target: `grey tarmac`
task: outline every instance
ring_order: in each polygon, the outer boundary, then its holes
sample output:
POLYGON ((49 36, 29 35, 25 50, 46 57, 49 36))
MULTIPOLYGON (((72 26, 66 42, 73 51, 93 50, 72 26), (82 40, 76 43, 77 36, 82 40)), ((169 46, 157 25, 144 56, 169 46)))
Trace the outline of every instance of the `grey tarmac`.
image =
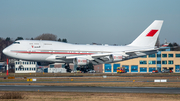
POLYGON ((116 93, 158 93, 175 94, 180 94, 180 88, 174 88, 158 87, 92 87, 82 86, 84 87, 76 86, 38 86, 26 85, 28 86, 24 85, 0 85, 0 91, 40 91, 47 92, 45 91, 60 92, 99 92, 116 93))

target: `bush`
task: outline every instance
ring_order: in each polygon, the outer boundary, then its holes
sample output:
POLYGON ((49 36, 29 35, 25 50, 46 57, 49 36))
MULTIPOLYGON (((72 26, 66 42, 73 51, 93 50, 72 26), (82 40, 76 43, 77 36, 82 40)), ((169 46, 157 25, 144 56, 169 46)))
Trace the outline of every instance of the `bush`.
POLYGON ((24 98, 22 94, 17 92, 7 92, 9 93, 5 93, 0 96, 0 99, 23 99, 24 98))

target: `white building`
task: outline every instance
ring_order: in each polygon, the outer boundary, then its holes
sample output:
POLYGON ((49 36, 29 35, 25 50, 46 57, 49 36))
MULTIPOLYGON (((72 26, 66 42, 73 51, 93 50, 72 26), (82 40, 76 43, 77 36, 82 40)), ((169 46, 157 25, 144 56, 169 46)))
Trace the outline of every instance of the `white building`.
POLYGON ((67 73, 65 68, 45 68, 44 71, 46 73, 67 73))
POLYGON ((36 73, 36 71, 37 67, 36 69, 37 63, 36 62, 28 61, 15 61, 15 73, 36 73))

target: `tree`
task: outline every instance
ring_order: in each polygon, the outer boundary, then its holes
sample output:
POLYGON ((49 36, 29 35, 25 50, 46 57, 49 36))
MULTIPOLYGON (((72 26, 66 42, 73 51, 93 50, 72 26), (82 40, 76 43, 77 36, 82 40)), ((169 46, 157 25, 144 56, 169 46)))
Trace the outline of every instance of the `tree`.
POLYGON ((15 41, 20 40, 24 40, 23 37, 17 37, 15 41))
POLYGON ((10 41, 10 37, 8 37, 7 36, 6 41, 10 41))
POLYGON ((56 41, 57 37, 56 35, 48 33, 43 33, 43 34, 38 36, 35 38, 33 39, 38 40, 51 40, 56 41))
POLYGON ((67 43, 67 39, 62 39, 62 43, 63 42, 67 43))
POLYGON ((4 39, 0 37, 0 42, 4 39))
POLYGON ((61 39, 59 37, 58 41, 61 42, 61 39))
POLYGON ((14 42, 10 40, 11 39, 7 37, 6 39, 0 38, 0 61, 4 61, 8 58, 7 57, 6 55, 2 53, 3 49, 7 47, 8 46, 14 42), (8 40, 9 40, 9 41, 8 42, 8 40))
POLYGON ((169 47, 173 47, 173 46, 170 42, 168 46, 169 47))
POLYGON ((173 45, 173 51, 180 51, 180 46, 176 43, 171 44, 173 45))
POLYGON ((171 51, 180 51, 180 46, 176 43, 171 44, 173 43, 169 43, 168 47, 172 48, 171 49, 171 51))
POLYGON ((174 46, 180 46, 176 43, 171 44, 174 46))

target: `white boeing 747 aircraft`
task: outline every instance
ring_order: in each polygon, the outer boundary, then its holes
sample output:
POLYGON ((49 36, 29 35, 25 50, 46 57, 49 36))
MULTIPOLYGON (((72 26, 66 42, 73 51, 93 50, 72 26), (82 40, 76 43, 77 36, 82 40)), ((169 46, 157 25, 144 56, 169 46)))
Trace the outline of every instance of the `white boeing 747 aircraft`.
POLYGON ((72 44, 54 41, 33 40, 19 40, 14 42, 14 43, 3 50, 3 53, 8 56, 14 58, 22 60, 35 61, 37 61, 39 65, 48 65, 52 63, 67 63, 65 64, 73 63, 77 65, 85 65, 91 62, 91 63, 95 65, 99 64, 110 63, 126 60, 138 57, 156 53, 158 50, 155 46, 155 44, 159 35, 163 21, 161 20, 155 20, 152 24, 139 35, 131 44, 124 46, 106 46, 108 45, 103 46, 99 45, 84 45, 72 44))

